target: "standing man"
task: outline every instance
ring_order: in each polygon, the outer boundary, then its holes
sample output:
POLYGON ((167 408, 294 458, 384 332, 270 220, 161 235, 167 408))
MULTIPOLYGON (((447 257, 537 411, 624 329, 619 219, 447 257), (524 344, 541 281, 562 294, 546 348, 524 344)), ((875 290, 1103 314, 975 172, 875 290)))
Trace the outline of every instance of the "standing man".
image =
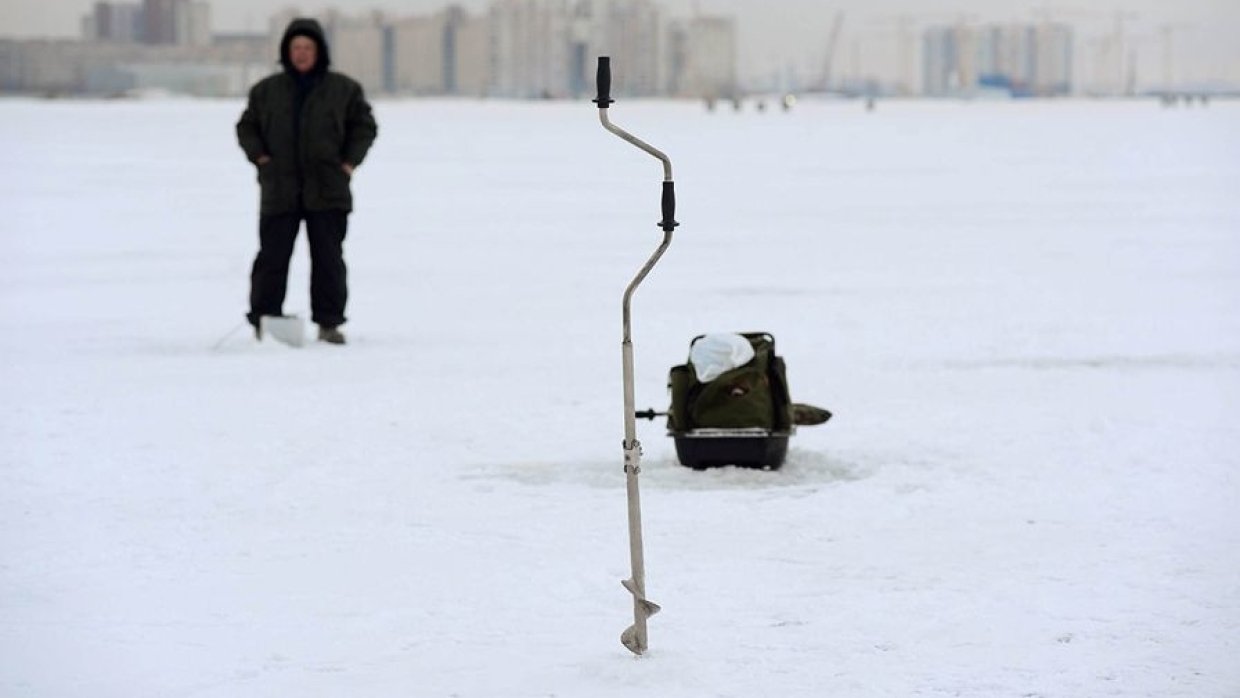
POLYGON ((352 205, 350 178, 355 168, 361 164, 377 134, 377 126, 360 84, 343 74, 328 71, 329 55, 324 33, 317 20, 300 18, 290 22, 280 44, 280 60, 283 70, 260 81, 250 91, 248 104, 236 127, 238 140, 248 159, 256 165, 261 189, 259 232, 260 249, 252 267, 249 320, 261 340, 261 316, 282 315, 291 255, 301 222, 305 221, 311 256, 311 318, 319 327, 318 340, 344 345, 345 338, 338 328, 346 322, 347 281, 342 249, 352 205))

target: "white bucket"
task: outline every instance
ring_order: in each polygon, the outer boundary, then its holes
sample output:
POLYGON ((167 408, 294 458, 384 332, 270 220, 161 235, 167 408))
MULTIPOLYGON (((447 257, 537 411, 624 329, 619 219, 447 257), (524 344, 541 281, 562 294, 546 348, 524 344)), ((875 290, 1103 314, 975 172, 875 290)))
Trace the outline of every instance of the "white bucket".
POLYGON ((260 318, 260 330, 263 337, 271 337, 289 346, 300 347, 305 344, 305 321, 296 315, 280 316, 273 316, 265 315, 260 318))

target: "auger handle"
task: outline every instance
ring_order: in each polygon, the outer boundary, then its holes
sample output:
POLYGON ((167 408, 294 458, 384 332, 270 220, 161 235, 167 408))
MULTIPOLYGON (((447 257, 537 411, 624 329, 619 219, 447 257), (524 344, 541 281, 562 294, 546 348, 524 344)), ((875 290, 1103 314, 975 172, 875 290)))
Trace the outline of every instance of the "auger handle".
POLYGON ((662 183, 662 196, 661 205, 663 218, 658 226, 665 232, 671 232, 679 225, 675 220, 675 196, 674 181, 667 180, 662 183))
POLYGON ((611 82, 610 57, 599 57, 596 76, 596 81, 598 93, 597 98, 591 101, 597 104, 600 109, 607 109, 610 104, 615 100, 610 99, 611 82))

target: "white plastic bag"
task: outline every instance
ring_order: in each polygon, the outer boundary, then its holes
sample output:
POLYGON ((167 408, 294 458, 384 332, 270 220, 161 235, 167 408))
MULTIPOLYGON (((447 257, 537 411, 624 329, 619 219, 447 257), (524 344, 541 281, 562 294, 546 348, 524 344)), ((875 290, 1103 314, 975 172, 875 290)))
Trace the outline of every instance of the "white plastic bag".
POLYGON ((725 372, 743 365, 752 360, 754 356, 754 350, 748 339, 737 333, 715 333, 705 335, 692 344, 690 351, 690 362, 693 366, 698 380, 703 383, 708 382, 725 372))

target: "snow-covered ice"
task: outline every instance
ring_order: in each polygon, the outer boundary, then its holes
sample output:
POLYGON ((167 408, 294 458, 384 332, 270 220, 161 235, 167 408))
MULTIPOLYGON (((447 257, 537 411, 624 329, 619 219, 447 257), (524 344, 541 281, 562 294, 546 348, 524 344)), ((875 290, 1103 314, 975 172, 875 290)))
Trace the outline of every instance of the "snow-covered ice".
MULTIPOLYGON (((1162 110, 1154 102, 958 103, 803 103, 790 113, 708 112, 696 103, 618 102, 610 116, 673 157, 682 226, 633 306, 638 406, 666 406, 665 374, 702 331, 770 330, 787 360, 793 397, 834 410, 831 423, 798 432, 782 472, 680 468, 660 424, 639 424, 647 458, 642 475, 648 594, 665 609, 650 621, 651 652, 635 659, 617 641, 631 619, 621 446, 620 292, 658 242, 659 163, 603 131, 590 103, 377 102, 381 136, 355 181, 357 204, 346 247, 351 275, 349 347, 260 345, 241 328, 256 237, 257 185, 231 134, 240 102, 74 102, 0 101, 0 258, 0 695, 25 697, 522 696, 1134 696, 1235 698, 1240 680, 1240 103, 1162 110)), ((286 311, 308 314, 306 249, 299 244, 286 311)))

